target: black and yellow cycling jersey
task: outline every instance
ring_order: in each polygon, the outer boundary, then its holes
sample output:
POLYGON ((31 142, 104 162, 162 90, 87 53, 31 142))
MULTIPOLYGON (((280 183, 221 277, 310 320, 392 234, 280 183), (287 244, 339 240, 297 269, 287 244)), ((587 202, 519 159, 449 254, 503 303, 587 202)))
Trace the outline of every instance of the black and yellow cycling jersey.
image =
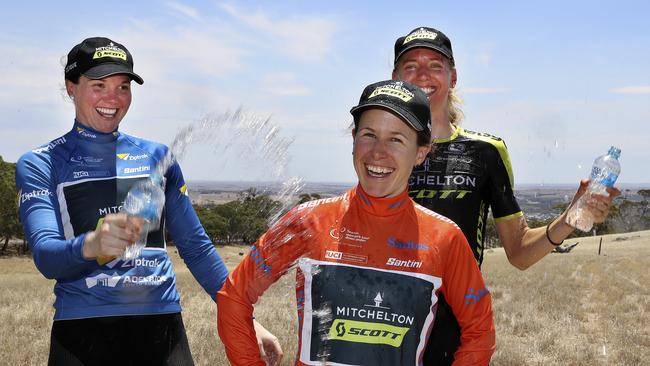
POLYGON ((457 126, 451 137, 444 139, 435 139, 432 151, 422 165, 415 167, 409 180, 409 195, 418 203, 453 220, 463 231, 480 266, 482 262, 488 209, 490 208, 496 221, 523 216, 513 192, 514 180, 510 161, 505 142, 500 138, 488 134, 469 131, 457 126))

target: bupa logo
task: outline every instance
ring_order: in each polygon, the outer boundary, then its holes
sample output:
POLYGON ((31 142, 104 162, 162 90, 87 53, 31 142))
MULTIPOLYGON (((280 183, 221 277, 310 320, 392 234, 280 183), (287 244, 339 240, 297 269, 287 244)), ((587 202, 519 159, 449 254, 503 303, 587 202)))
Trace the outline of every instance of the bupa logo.
POLYGON ((120 153, 115 155, 121 160, 130 161, 135 161, 143 159, 148 158, 148 154, 132 155, 128 153, 120 153))

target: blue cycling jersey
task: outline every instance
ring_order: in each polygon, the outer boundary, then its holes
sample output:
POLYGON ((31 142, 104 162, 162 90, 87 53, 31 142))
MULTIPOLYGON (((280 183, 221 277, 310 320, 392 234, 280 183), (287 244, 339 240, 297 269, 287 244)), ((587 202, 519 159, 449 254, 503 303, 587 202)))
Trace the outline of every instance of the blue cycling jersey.
POLYGON ((149 234, 146 246, 138 259, 125 261, 114 259, 107 262, 83 259, 82 247, 86 233, 95 230, 100 219, 108 214, 119 212, 129 188, 149 176, 168 151, 166 146, 138 138, 116 131, 108 134, 95 131, 75 121, 73 129, 65 135, 22 156, 16 164, 16 181, 19 192, 20 218, 37 267, 47 278, 56 279, 55 292, 55 320, 108 316, 155 314, 177 312, 181 310, 172 263, 167 253, 164 230, 168 231, 180 254, 194 276, 213 299, 227 277, 227 269, 201 225, 189 199, 180 167, 176 162, 166 172, 164 178, 166 200, 160 229, 149 234))

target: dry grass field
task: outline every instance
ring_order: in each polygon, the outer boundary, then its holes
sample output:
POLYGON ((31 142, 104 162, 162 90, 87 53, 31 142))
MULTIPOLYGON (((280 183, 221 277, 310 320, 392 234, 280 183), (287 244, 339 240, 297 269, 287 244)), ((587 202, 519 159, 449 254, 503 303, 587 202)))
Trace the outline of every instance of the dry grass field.
MULTIPOLYGON (((580 244, 568 254, 551 254, 523 273, 509 265, 503 251, 495 248, 486 254, 483 271, 493 296, 497 333, 497 350, 492 360, 493 365, 650 365, 650 231, 621 235, 604 236, 600 257, 597 250, 600 237, 575 239, 567 242, 580 244)), ((52 282, 42 278, 29 258, 1 257, 0 265, 0 364, 13 366, 28 365, 42 365, 46 364, 53 309, 52 282)), ((181 261, 174 257, 182 299, 183 313, 196 365, 227 365, 217 334, 215 306, 193 279, 181 261)), ((292 364, 296 349, 296 321, 292 273, 271 288, 256 306, 256 318, 280 338, 285 350, 285 365, 292 364)), ((245 248, 230 247, 218 249, 231 269, 240 259, 245 248)))

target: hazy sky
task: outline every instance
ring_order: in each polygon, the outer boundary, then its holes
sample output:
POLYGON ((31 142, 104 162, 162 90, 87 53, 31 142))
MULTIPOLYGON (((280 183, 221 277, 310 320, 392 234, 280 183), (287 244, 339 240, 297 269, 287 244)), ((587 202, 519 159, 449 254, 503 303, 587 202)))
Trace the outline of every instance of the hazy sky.
MULTIPOLYGON (((356 182, 351 160, 350 108, 355 105, 364 85, 391 77, 394 39, 421 25, 439 28, 451 38, 459 75, 457 88, 465 101, 463 127, 502 136, 508 145, 517 183, 574 183, 587 174, 594 158, 614 144, 622 149, 621 183, 648 183, 650 162, 650 4, 646 1, 288 1, 14 1, 3 4, 0 26, 0 111, 2 115, 0 153, 6 161, 15 161, 22 153, 65 133, 72 126, 74 106, 62 96, 63 78, 61 58, 85 37, 106 36, 124 44, 134 56, 136 72, 146 80, 143 86, 134 84, 132 107, 120 127, 122 131, 170 144, 177 130, 211 112, 224 112, 241 107, 260 116, 270 116, 283 138, 295 140, 288 151, 290 161, 286 175, 322 182, 356 182)), ((214 153, 214 146, 192 146, 181 162, 187 180, 263 180, 269 176, 264 163, 233 148, 230 154, 214 153)), ((225 133, 210 145, 226 144, 230 137, 225 133)))

